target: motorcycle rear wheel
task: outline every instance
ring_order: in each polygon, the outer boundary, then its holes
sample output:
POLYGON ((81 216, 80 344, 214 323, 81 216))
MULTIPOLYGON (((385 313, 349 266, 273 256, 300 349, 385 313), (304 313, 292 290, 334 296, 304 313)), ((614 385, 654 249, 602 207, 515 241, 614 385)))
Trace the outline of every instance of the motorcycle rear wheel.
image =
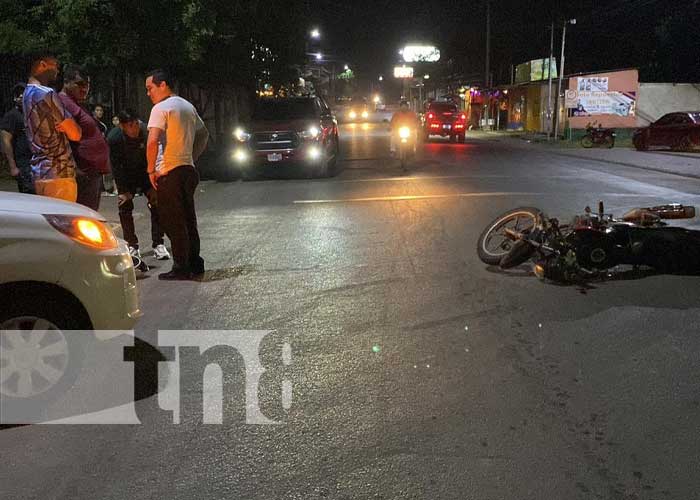
POLYGON ((479 237, 477 243, 477 252, 481 261, 489 265, 499 265, 503 257, 510 252, 514 244, 504 233, 505 227, 521 232, 527 232, 532 230, 539 224, 542 217, 542 213, 539 209, 532 207, 521 207, 509 211, 496 218, 487 226, 479 237))

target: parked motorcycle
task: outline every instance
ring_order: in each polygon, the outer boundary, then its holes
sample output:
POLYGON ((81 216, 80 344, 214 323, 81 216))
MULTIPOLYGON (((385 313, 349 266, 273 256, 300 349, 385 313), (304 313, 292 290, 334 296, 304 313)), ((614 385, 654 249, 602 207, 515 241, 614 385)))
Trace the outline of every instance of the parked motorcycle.
POLYGON ((615 140, 616 134, 614 129, 603 128, 589 123, 586 128, 586 133, 581 139, 581 145, 585 148, 591 148, 595 145, 604 146, 608 148, 613 148, 615 144, 615 140))
POLYGON ((584 215, 576 216, 570 224, 560 224, 556 218, 547 218, 538 208, 522 207, 506 212, 489 224, 478 239, 477 249, 479 258, 486 264, 499 266, 503 269, 511 269, 532 259, 535 273, 539 278, 560 282, 584 281, 598 277, 606 271, 619 265, 646 266, 660 273, 683 274, 700 274, 700 231, 668 226, 663 220, 676 219, 687 219, 695 217, 695 207, 672 204, 632 210, 619 219, 605 213, 603 202, 599 202, 598 214, 594 213, 587 206, 584 215))
POLYGON ((407 173, 408 162, 414 158, 416 154, 416 150, 417 134, 416 130, 406 126, 403 126, 398 128, 398 157, 400 161, 402 171, 407 173))

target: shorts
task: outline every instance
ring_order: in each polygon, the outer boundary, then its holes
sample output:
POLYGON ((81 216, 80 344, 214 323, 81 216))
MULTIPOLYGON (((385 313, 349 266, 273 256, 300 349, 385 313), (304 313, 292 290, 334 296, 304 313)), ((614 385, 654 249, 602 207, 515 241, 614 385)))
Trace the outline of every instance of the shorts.
POLYGON ((56 178, 54 179, 38 179, 34 182, 36 194, 72 202, 76 202, 77 198, 77 181, 73 178, 56 178))

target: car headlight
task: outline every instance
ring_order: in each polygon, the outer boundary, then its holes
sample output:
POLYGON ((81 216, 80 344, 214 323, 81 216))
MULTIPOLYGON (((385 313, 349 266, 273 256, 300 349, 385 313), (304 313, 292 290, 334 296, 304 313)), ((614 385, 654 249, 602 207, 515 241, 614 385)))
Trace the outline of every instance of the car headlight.
POLYGON ((362 117, 363 119, 367 119, 369 117, 369 113, 367 111, 363 111, 362 113, 362 117))
POLYGON ((357 117, 357 113, 354 111, 350 111, 348 115, 350 119, 356 119, 357 117))
POLYGON ((401 127, 399 130, 399 137, 403 139, 407 139, 410 137, 411 133, 411 131, 409 127, 401 127))
POLYGON ((100 250, 111 250, 117 248, 118 242, 111 229, 106 223, 95 219, 80 216, 60 215, 44 215, 44 217, 50 225, 60 232, 77 242, 85 246, 100 250))
POLYGON ((315 126, 311 126, 306 130, 300 132, 300 136, 305 139, 315 139, 319 137, 320 132, 319 128, 315 126))
POLYGON ((234 131, 234 138, 240 142, 246 142, 251 138, 251 134, 246 132, 243 128, 239 127, 237 127, 234 131))

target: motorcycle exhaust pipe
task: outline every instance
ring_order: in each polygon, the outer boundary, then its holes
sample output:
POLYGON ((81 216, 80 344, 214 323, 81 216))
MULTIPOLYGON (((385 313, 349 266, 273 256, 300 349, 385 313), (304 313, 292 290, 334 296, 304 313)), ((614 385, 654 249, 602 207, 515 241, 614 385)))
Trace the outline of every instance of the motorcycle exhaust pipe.
POLYGON ((680 204, 669 204, 646 209, 657 215, 661 219, 667 220, 672 219, 690 219, 696 216, 695 206, 684 206, 680 204))

